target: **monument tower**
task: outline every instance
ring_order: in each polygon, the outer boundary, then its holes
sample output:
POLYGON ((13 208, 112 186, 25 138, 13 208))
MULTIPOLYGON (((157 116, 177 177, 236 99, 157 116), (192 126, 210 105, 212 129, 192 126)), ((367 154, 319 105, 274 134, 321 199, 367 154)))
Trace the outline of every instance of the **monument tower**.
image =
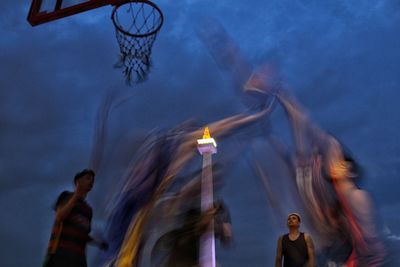
MULTIPOLYGON (((210 133, 207 126, 204 131, 203 138, 197 140, 199 154, 200 153, 203 157, 202 177, 201 184, 201 208, 202 214, 213 208, 213 187, 212 164, 212 154, 215 154, 217 151, 217 146, 215 140, 211 138, 210 133)), ((201 236, 200 243, 200 256, 199 261, 201 267, 216 267, 215 243, 214 226, 214 220, 212 219, 206 232, 201 236)))

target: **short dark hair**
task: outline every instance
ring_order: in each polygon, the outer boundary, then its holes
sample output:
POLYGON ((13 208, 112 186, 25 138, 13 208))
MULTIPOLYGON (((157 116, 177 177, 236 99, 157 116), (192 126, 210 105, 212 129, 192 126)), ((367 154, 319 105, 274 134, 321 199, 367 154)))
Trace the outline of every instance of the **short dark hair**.
POLYGON ((288 214, 288 218, 291 216, 296 216, 299 222, 301 222, 301 218, 299 214, 295 212, 288 214))
POLYGON ((353 178, 362 178, 363 174, 363 172, 362 168, 350 153, 349 151, 345 150, 344 151, 343 156, 345 161, 350 164, 349 169, 353 176, 353 178))
POLYGON ((76 184, 77 180, 78 180, 84 176, 88 174, 93 175, 91 176, 95 177, 95 172, 93 170, 89 169, 86 169, 82 170, 83 171, 77 173, 74 178, 74 184, 76 184))
MULTIPOLYGON (((329 135, 333 138, 339 143, 343 157, 344 161, 349 164, 349 172, 351 173, 352 177, 351 177, 354 182, 360 183, 364 177, 364 169, 354 157, 350 149, 339 139, 335 136, 333 134, 329 133, 329 135)), ((330 175, 328 168, 327 169, 328 165, 327 163, 322 169, 322 175, 330 181, 333 179, 330 175)), ((325 162, 327 160, 326 155, 327 157, 327 154, 325 150, 323 157, 325 162)))

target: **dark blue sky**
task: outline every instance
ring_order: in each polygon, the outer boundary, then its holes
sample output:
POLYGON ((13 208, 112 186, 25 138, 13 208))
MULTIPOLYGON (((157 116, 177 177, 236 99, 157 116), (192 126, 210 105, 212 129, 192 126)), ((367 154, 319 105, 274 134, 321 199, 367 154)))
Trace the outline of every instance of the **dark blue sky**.
MULTIPOLYGON (((252 65, 271 61, 278 65, 283 77, 317 123, 340 138, 353 152, 364 166, 366 174, 364 185, 375 198, 382 222, 390 228, 393 235, 400 235, 400 199, 398 195, 400 184, 400 144, 398 140, 400 108, 398 104, 400 80, 400 2, 393 0, 369 1, 357 0, 311 1, 289 0, 216 1, 204 0, 157 1, 165 16, 165 21, 152 50, 153 68, 148 81, 136 87, 129 88, 124 82, 122 73, 112 67, 118 57, 118 47, 110 16, 112 7, 106 7, 51 23, 31 28, 26 20, 29 4, 21 0, 3 0, 0 4, 1 15, 0 60, 0 244, 3 267, 38 266, 43 258, 53 218, 51 206, 58 194, 65 189, 72 189, 72 176, 87 165, 92 145, 93 129, 97 109, 109 90, 118 90, 121 95, 132 95, 131 99, 111 112, 105 163, 97 178, 97 185, 89 198, 95 210, 94 227, 101 231, 106 199, 112 185, 118 182, 127 163, 144 136, 154 128, 170 128, 181 122, 194 117, 205 123, 241 112, 244 108, 232 89, 230 79, 218 67, 195 33, 195 27, 204 16, 213 16, 222 23, 252 65)), ((275 249, 274 245, 279 232, 284 231, 284 225, 278 226, 267 205, 258 181, 253 178, 250 169, 243 163, 231 167, 224 192, 232 213, 236 242, 234 250, 222 252, 220 261, 225 266, 272 266, 275 249)), ((284 124, 282 116, 276 116, 275 124, 284 124)))

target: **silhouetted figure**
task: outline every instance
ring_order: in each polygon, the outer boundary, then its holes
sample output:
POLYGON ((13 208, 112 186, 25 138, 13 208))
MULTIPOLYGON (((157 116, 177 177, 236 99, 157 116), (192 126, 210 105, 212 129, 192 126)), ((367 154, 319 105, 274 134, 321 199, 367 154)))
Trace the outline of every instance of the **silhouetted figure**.
POLYGON ((91 242, 103 249, 107 249, 107 244, 93 239, 89 234, 91 230, 92 210, 91 206, 85 201, 86 196, 93 189, 95 173, 91 170, 85 169, 74 176, 75 191, 71 192, 65 191, 60 194, 55 204, 55 220, 49 244, 46 258, 45 267, 87 267, 86 254, 86 247, 87 243, 91 242))
POLYGON ((152 266, 162 267, 176 267, 199 266, 200 236, 206 232, 210 223, 214 221, 215 237, 220 240, 221 244, 225 246, 229 245, 232 240, 231 222, 229 212, 223 201, 216 201, 214 204, 214 208, 212 208, 205 213, 201 213, 200 208, 192 208, 185 212, 185 216, 182 225, 177 229, 167 233, 158 240, 155 246, 153 253, 164 251, 165 257, 157 262, 156 257, 152 263, 152 266))

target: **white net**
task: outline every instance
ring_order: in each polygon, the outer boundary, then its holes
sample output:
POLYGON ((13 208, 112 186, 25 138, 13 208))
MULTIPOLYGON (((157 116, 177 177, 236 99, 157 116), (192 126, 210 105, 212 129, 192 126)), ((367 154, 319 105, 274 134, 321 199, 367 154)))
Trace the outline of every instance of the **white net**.
POLYGON ((120 48, 120 56, 119 60, 114 67, 122 69, 128 84, 135 84, 146 80, 151 67, 151 51, 154 42, 163 22, 163 16, 161 10, 152 2, 144 0, 131 0, 115 7, 112 14, 112 18, 116 31, 116 35, 120 48))

